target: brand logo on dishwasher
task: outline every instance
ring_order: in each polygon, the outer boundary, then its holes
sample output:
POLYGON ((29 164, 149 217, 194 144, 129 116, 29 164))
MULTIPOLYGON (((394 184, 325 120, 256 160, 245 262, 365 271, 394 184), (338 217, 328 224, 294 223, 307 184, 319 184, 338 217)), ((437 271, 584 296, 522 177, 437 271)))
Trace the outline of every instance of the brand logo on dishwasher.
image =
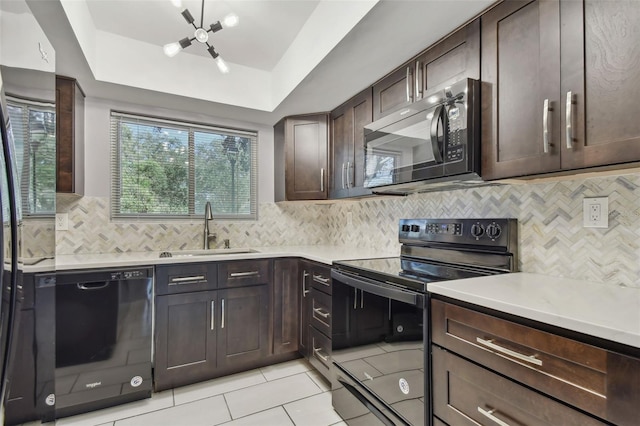
POLYGON ((100 382, 96 382, 92 383, 89 383, 85 385, 88 388, 92 389, 102 385, 102 383, 100 382))

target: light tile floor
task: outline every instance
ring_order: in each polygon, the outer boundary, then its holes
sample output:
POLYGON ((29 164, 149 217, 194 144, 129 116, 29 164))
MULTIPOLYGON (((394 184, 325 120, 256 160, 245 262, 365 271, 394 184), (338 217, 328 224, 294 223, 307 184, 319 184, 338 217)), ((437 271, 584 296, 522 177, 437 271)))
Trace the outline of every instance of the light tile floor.
MULTIPOLYGON (((279 364, 153 394, 151 398, 76 416, 59 419, 55 422, 55 426, 213 426, 217 425, 240 426, 279 426, 283 425, 314 426, 345 425, 332 407, 329 384, 302 359, 279 364)), ((24 426, 35 426, 41 424, 34 422, 24 426)))

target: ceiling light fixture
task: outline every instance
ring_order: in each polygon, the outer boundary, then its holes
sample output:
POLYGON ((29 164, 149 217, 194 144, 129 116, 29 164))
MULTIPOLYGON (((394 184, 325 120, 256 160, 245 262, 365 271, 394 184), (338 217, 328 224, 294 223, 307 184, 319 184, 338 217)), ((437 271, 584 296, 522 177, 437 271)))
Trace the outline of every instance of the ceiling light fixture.
POLYGON ((229 14, 223 19, 223 23, 218 21, 210 25, 206 30, 203 25, 204 17, 204 0, 202 0, 200 27, 195 24, 195 20, 187 8, 180 12, 188 24, 192 25, 195 29, 193 37, 186 37, 176 42, 164 45, 164 52, 167 56, 172 57, 176 55, 182 50, 191 45, 191 42, 195 40, 207 46, 207 50, 215 61, 220 71, 225 74, 229 72, 229 67, 212 45, 208 43, 209 36, 209 32, 214 33, 219 31, 224 28, 237 26, 239 22, 238 16, 234 14, 229 14))

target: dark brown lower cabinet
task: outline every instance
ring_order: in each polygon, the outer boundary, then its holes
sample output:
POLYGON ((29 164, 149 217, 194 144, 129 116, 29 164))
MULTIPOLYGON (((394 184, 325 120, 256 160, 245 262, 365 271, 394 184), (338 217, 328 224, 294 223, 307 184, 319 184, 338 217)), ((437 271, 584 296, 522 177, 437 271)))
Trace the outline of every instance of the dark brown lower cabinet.
POLYGON ((300 347, 300 297, 301 289, 298 282, 298 259, 276 259, 274 263, 273 298, 273 354, 280 354, 299 351, 300 347))
POLYGON ((156 297, 156 330, 154 379, 156 391, 167 389, 227 374, 259 362, 269 354, 269 303, 268 284, 258 286, 160 296, 156 297))
POLYGON ((434 415, 450 425, 518 425, 537 426, 548 425, 579 426, 602 425, 606 424, 585 414, 516 383, 440 348, 433 345, 432 355, 433 369, 433 405, 434 415))

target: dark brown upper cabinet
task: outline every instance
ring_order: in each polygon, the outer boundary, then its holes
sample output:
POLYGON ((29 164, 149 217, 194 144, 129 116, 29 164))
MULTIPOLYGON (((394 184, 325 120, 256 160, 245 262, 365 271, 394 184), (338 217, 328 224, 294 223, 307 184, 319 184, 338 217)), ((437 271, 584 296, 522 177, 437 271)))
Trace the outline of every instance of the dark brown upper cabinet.
POLYGON ((75 79, 62 76, 56 76, 56 122, 57 126, 56 145, 56 192, 69 194, 84 195, 84 93, 75 79))
POLYGON ((373 121, 405 107, 423 98, 425 93, 433 87, 453 82, 463 78, 480 79, 480 20, 476 19, 435 44, 378 82, 373 87, 373 121))
POLYGON ((289 200, 322 200, 328 198, 328 114, 323 114, 286 117, 274 126, 274 140, 276 161, 275 180, 276 201, 289 200))
POLYGON ((640 160, 640 103, 635 101, 640 95, 640 57, 637 46, 637 33, 632 30, 640 18, 640 2, 619 2, 577 1, 563 2, 553 0, 524 2, 506 1, 482 15, 482 176, 486 179, 506 178, 636 161, 640 160))
POLYGON ((364 161, 365 148, 364 143, 364 126, 372 122, 372 89, 368 88, 352 98, 331 112, 330 116, 331 148, 330 199, 369 195, 371 191, 364 187, 365 166, 364 161))

